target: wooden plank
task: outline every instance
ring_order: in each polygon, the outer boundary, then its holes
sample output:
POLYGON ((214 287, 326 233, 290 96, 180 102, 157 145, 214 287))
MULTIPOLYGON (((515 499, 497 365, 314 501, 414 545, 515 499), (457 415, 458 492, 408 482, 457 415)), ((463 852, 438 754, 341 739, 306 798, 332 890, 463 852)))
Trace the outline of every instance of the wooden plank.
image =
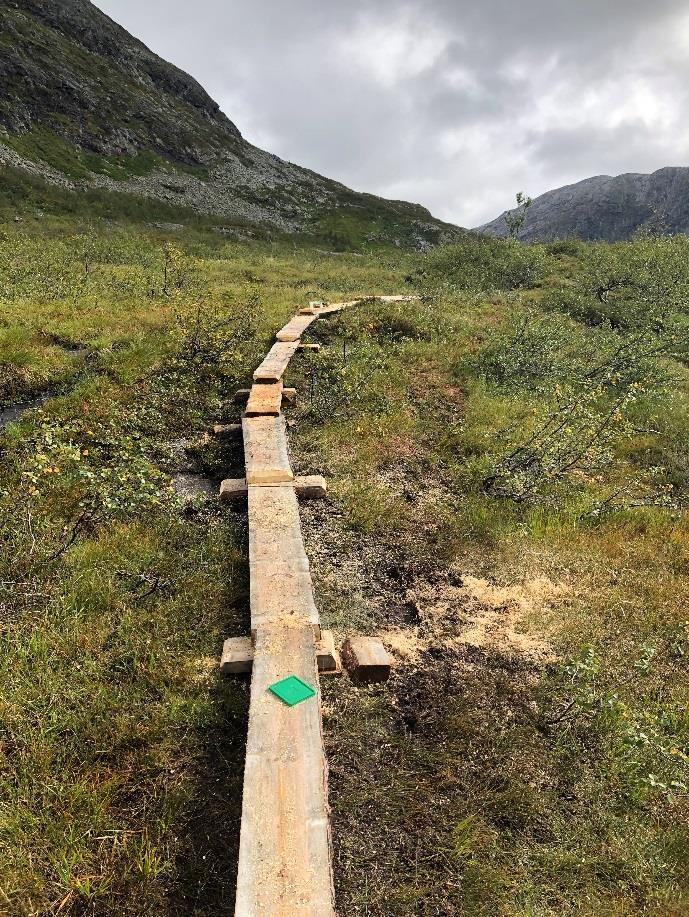
POLYGON ((226 479, 221 482, 219 498, 222 502, 232 502, 245 499, 247 495, 248 489, 246 478, 240 479, 226 479))
POLYGON ((281 624, 286 627, 310 626, 318 639, 321 633, 319 615, 314 598, 309 566, 301 534, 297 497, 293 485, 268 487, 264 486, 249 486, 248 493, 250 587, 251 625, 252 634, 256 634, 261 627, 281 624))
POLYGON ((253 377, 256 382, 277 382, 281 380, 288 365, 290 360, 298 348, 298 342, 282 342, 278 341, 273 346, 263 361, 255 372, 253 377))
POLYGON ((320 695, 313 630, 279 627, 260 629, 255 646, 244 783, 236 905, 235 917, 335 917, 327 795, 327 771, 322 738, 320 695), (314 688, 316 696, 292 708, 285 705, 268 690, 271 685, 293 674, 314 688))
POLYGON ((316 313, 310 313, 304 315, 300 314, 293 317, 276 335, 278 341, 283 342, 294 342, 298 341, 309 327, 318 317, 316 313))
POLYGON ((249 485, 282 483, 293 481, 294 475, 291 468, 288 454, 285 423, 284 416, 277 417, 266 416, 252 417, 244 417, 242 421, 245 453, 246 477, 249 485))
POLYGON ((245 411, 246 417, 261 416, 273 416, 277 417, 281 412, 281 408, 283 388, 283 383, 281 381, 274 383, 259 383, 253 384, 245 411))
POLYGON ((249 556, 250 565, 261 563, 292 566, 297 562, 295 569, 310 570, 301 533, 298 502, 293 485, 289 484, 271 487, 259 486, 249 486, 248 492, 249 556))

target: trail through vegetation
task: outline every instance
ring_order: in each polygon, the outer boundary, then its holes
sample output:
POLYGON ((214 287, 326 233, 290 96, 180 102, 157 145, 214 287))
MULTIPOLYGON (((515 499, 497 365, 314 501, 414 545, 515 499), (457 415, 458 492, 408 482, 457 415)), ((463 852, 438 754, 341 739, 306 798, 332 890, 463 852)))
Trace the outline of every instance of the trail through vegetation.
POLYGON ((231 242, 204 225, 173 228, 43 216, 0 226, 0 405, 7 408, 45 393, 51 397, 0 430, 0 723, 0 908, 17 915, 211 915, 233 904, 248 685, 216 674, 222 640, 248 632, 245 518, 207 494, 182 498, 172 485, 175 475, 241 476, 240 443, 206 435, 213 422, 238 418, 233 392, 246 384, 272 335, 302 302, 398 292, 405 283, 420 303, 368 304, 312 328, 322 351, 302 354, 290 372, 300 400, 289 416, 295 472, 325 474, 332 499, 302 510, 322 620, 341 637, 353 631, 382 633, 398 662, 389 685, 358 689, 345 679, 323 681, 339 910, 366 915, 667 915, 688 913, 689 453, 689 239, 644 237, 625 244, 528 246, 473 238, 422 256, 391 248, 331 255, 293 242, 231 242))

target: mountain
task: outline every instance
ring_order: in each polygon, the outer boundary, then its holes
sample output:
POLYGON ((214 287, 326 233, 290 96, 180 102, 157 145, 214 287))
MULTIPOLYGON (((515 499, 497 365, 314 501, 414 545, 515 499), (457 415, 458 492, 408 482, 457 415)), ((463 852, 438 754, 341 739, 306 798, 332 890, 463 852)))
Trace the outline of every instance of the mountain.
POLYGON ((148 197, 190 212, 213 215, 235 224, 261 227, 266 231, 365 239, 422 247, 454 238, 460 230, 435 219, 421 206, 359 194, 338 183, 254 147, 193 78, 160 58, 87 0, 0 0, 0 166, 8 177, 18 173, 69 191, 99 191, 148 197))
MULTIPOLYGON (((669 234, 689 232, 689 167, 667 167, 650 174, 630 173, 615 177, 597 176, 546 193, 534 199, 518 237, 525 241, 546 241, 569 238, 615 241, 629 239, 636 231, 647 228, 669 234)), ((499 237, 509 236, 504 212, 500 217, 478 228, 478 232, 499 237)))

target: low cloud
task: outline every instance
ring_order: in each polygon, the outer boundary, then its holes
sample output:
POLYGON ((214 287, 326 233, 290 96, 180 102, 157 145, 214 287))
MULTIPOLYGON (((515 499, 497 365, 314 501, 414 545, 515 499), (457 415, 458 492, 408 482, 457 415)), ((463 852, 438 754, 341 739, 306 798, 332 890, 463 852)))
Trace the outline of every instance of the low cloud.
POLYGON ((551 0, 492 0, 479 5, 472 0, 351 0, 346 4, 325 4, 320 0, 199 0, 192 5, 180 0, 97 0, 97 5, 160 54, 196 76, 251 142, 363 191, 421 202, 439 216, 467 227, 484 222, 512 204, 516 190, 534 194, 596 174, 654 170, 666 165, 689 165, 689 130, 685 125, 689 86, 689 14, 684 0, 590 0, 553 4, 551 0))

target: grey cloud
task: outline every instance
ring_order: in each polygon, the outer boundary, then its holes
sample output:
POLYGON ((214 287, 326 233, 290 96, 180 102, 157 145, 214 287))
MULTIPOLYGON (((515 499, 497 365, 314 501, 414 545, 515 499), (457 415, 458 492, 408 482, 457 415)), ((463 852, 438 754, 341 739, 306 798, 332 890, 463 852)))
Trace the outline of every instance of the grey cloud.
POLYGON ((537 193, 594 174, 649 170, 689 161, 689 130, 684 130, 689 62, 689 11, 685 0, 495 0, 350 0, 346 4, 307 0, 205 0, 96 0, 98 6, 162 55, 197 77, 250 141, 362 190, 417 199, 442 217, 468 226, 484 222, 511 205, 515 190, 537 193))

